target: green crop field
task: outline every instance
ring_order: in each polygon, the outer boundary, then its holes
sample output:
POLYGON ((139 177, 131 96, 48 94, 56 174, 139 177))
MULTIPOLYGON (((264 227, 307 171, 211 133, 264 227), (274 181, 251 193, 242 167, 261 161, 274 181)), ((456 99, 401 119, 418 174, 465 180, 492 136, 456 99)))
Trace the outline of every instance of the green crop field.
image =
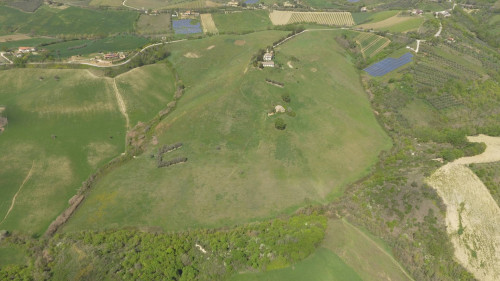
POLYGON ((137 23, 137 29, 138 33, 145 34, 160 34, 167 33, 171 31, 171 18, 170 14, 160 14, 158 15, 141 15, 137 23))
POLYGON ((229 280, 234 281, 271 280, 273 281, 287 280, 314 280, 321 281, 340 280, 344 281, 359 280, 369 281, 386 280, 411 280, 404 270, 394 259, 387 249, 386 245, 378 239, 343 220, 330 220, 325 238, 322 244, 315 253, 306 259, 292 266, 281 269, 258 273, 249 273, 237 274, 229 280))
POLYGON ((286 44, 278 51, 277 60, 287 60, 292 56, 299 59, 294 68, 257 70, 249 65, 251 57, 261 48, 287 33, 278 31, 266 31, 243 36, 221 36, 172 44, 170 60, 186 88, 184 96, 177 104, 177 108, 156 127, 154 134, 160 144, 149 146, 146 152, 115 170, 98 182, 93 191, 65 227, 65 231, 130 226, 143 226, 160 227, 167 231, 196 227, 229 225, 292 211, 303 204, 325 201, 341 194, 345 185, 367 174, 374 163, 380 150, 390 148, 390 141, 376 122, 354 67, 341 53, 332 33, 316 32, 305 33, 286 44), (189 162, 165 168, 157 168, 154 156, 160 145, 182 142, 184 147, 163 156, 167 159, 186 156, 189 162), (295 118, 283 113, 280 117, 288 124, 285 131, 274 129, 276 116, 268 116, 268 111, 276 104, 282 104, 296 113, 295 118), (280 88, 266 83, 265 78, 284 82, 286 87, 280 88), (280 96, 287 93, 292 97, 288 105, 280 96), (310 41, 319 42, 311 47, 310 41))
POLYGON ((120 114, 110 81, 95 77, 85 70, 59 70, 18 69, 0 72, 0 83, 4 86, 0 90, 0 103, 7 108, 4 113, 10 122, 0 137, 0 185, 2 189, 0 200, 0 228, 21 231, 25 233, 39 235, 43 233, 47 227, 67 206, 68 199, 75 195, 81 184, 96 168, 120 153, 124 150, 125 126, 124 118, 120 114))
POLYGON ((41 44, 46 43, 56 42, 60 40, 59 39, 53 38, 30 38, 32 39, 27 39, 14 41, 0 42, 0 49, 6 48, 7 49, 16 48, 22 46, 26 46, 37 47, 41 44))
POLYGON ((34 13, 25 13, 15 9, 4 6, 0 6, 0 20, 2 24, 0 32, 3 34, 9 34, 14 32, 29 33, 40 35, 59 35, 63 34, 68 35, 86 34, 90 35, 107 34, 112 34, 122 32, 130 32, 134 30, 134 24, 138 16, 138 12, 128 11, 100 10, 94 10, 71 7, 62 10, 50 8, 47 6, 42 6, 34 13))
POLYGON ((102 52, 107 52, 128 51, 140 48, 147 44, 149 40, 143 37, 139 37, 130 35, 120 35, 112 37, 107 37, 103 39, 89 40, 76 40, 63 42, 40 47, 52 52, 54 57, 66 58, 75 55, 84 55, 102 52))
POLYGON ((312 255, 306 259, 296 264, 292 267, 260 273, 250 273, 233 276, 229 281, 302 281, 306 280, 325 281, 359 281, 363 280, 353 269, 343 262, 341 258, 329 250, 324 248, 320 248, 312 255))
POLYGON ((129 117, 131 126, 136 125, 138 121, 146 122, 153 118, 159 111, 167 107, 167 105, 173 98, 173 94, 175 90, 174 84, 175 78, 170 67, 166 64, 162 63, 138 68, 123 74, 116 77, 117 82, 117 86, 124 99, 129 117))
POLYGON ((268 11, 258 10, 260 11, 246 11, 235 13, 224 14, 220 13, 216 13, 212 14, 213 19, 220 33, 235 33, 250 32, 254 31, 265 30, 273 26, 270 20, 268 11))
POLYGON ((396 15, 399 11, 382 11, 380 12, 360 12, 352 13, 353 18, 356 24, 369 23, 381 21, 396 15))

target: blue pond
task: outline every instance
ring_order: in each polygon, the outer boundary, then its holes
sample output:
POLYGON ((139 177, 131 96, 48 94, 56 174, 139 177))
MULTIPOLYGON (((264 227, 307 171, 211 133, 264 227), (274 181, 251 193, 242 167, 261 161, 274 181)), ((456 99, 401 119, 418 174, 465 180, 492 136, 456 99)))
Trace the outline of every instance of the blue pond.
POLYGON ((173 20, 172 25, 173 23, 173 28, 176 34, 187 34, 200 33, 202 32, 201 28, 200 23, 194 24, 191 23, 192 19, 184 19, 180 20, 173 20))
POLYGON ((373 76, 382 76, 410 62, 411 62, 413 56, 411 53, 407 53, 398 58, 387 58, 372 65, 364 69, 366 72, 373 76))
POLYGON ((243 3, 250 4, 254 4, 258 2, 260 0, 247 0, 243 3))

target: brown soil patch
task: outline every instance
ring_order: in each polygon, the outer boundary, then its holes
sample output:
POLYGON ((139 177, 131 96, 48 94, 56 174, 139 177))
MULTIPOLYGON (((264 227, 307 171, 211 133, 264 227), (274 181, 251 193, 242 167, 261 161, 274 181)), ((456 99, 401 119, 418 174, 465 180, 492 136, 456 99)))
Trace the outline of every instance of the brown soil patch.
POLYGON ((21 40, 30 39, 31 37, 24 34, 16 34, 14 35, 10 35, 0 36, 0 42, 15 41, 21 40))
POLYGON ((214 48, 215 46, 216 45, 212 45, 208 47, 207 46, 207 50, 210 50, 214 48))
POLYGON ((197 54, 195 53, 189 52, 185 54, 184 53, 184 57, 189 58, 197 58, 201 57, 197 54))
POLYGON ((314 73, 318 71, 317 70, 316 68, 311 68, 310 71, 314 73))
POLYGON ((246 41, 244 40, 237 40, 233 43, 238 46, 242 46, 246 44, 246 41))
POLYGON ((473 163, 495 162, 500 160, 500 138, 480 135, 467 138, 472 142, 484 142, 487 146, 485 152, 479 155, 461 158, 438 169, 427 181, 435 189, 446 205, 446 221, 447 231, 454 246, 456 259, 479 280, 500 280, 500 232, 500 209, 484 184, 466 165, 473 163))

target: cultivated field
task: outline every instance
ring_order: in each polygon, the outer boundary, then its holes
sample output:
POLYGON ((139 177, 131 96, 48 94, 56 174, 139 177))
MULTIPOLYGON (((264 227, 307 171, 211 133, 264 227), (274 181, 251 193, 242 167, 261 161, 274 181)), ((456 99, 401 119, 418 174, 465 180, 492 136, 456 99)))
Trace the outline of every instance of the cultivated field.
POLYGON ((120 115, 112 87, 108 80, 94 77, 87 70, 59 70, 18 69, 0 72, 0 104, 5 105, 9 123, 0 138, 0 182, 3 191, 0 197, 0 228, 19 231, 30 234, 41 235, 50 223, 67 207, 68 201, 92 171, 123 151, 124 147, 125 130, 123 117, 120 115))
POLYGON ((137 23, 137 32, 143 34, 162 34, 167 33, 171 31, 171 15, 162 13, 158 15, 141 15, 137 23))
POLYGON ((461 158, 438 169, 428 180, 429 184, 436 189, 446 206, 446 220, 447 230, 455 249, 455 256, 463 266, 473 273, 478 280, 500 280, 500 239, 498 235, 500 231, 500 209, 486 187, 481 181, 465 164, 500 161, 500 138, 481 136, 475 137, 469 137, 469 141, 486 143, 487 148, 483 154, 471 157, 461 158))
POLYGON ((347 12, 302 12, 280 11, 272 11, 269 16, 271 20, 274 25, 283 25, 295 23, 314 23, 326 25, 343 26, 351 26, 355 24, 353 19, 351 13, 347 12))
POLYGON ((172 46, 170 59, 187 91, 176 107, 154 130, 159 144, 149 146, 146 152, 115 170, 100 181, 63 230, 96 229, 125 226, 154 227, 170 230, 227 225, 275 215, 282 212, 289 212, 304 204, 325 201, 341 194, 345 185, 368 173, 380 150, 390 147, 390 142, 375 120, 355 69, 340 53, 341 47, 337 45, 333 35, 327 37, 321 32, 306 33, 283 45, 279 51, 282 57, 294 56, 300 60, 293 65, 297 68, 283 71, 249 69, 249 61, 258 49, 280 38, 288 32, 281 31, 265 31, 242 36, 221 36, 182 42, 172 46), (283 103, 281 95, 288 92, 292 101, 286 106, 293 108, 297 116, 281 115, 288 125, 285 131, 275 130, 274 125, 277 116, 268 117, 267 112, 274 104, 283 103), (188 157, 187 163, 157 169, 156 155, 160 145, 182 142, 183 147, 165 155, 166 159, 188 157), (285 82, 284 88, 275 87, 265 82, 265 78, 285 82), (133 213, 123 206, 134 206, 133 213), (321 42, 311 47, 310 41, 321 42))
POLYGON ((214 34, 218 34, 218 30, 213 19, 211 14, 201 14, 200 17, 204 33, 214 34))
POLYGON ((217 28, 220 33, 234 33, 236 34, 244 32, 251 32, 256 31, 265 30, 272 26, 272 24, 269 18, 269 12, 262 10, 258 10, 254 11, 245 11, 241 12, 224 14, 218 13, 212 14, 213 19, 217 28))
POLYGON ((194 0, 190 1, 176 0, 172 1, 160 0, 127 0, 126 4, 130 6, 135 7, 139 9, 145 8, 146 9, 150 8, 153 9, 199 9, 209 7, 216 7, 221 4, 211 1, 207 0, 194 0))
POLYGON ((270 280, 274 281, 303 280, 329 281, 332 280, 363 280, 367 281, 390 280, 413 280, 394 259, 391 254, 387 252, 386 247, 382 242, 344 220, 329 220, 324 242, 315 253, 306 259, 290 267, 279 270, 271 271, 260 273, 253 273, 239 274, 232 277, 231 281, 270 280))
POLYGON ((4 6, 0 6, 0 17, 2 20, 2 26, 8 27, 8 31, 4 28, 0 31, 4 34, 12 33, 12 31, 23 33, 32 33, 40 35, 54 35, 69 34, 73 35, 84 34, 110 34, 122 32, 130 32, 134 30, 134 24, 138 16, 138 12, 126 11, 102 10, 93 10, 71 7, 63 10, 59 9, 52 9, 47 6, 43 6, 33 13, 25 13, 15 9, 4 6), (73 19, 79 19, 77 22, 73 19))
POLYGON ((400 16, 399 14, 377 22, 363 24, 359 25, 359 28, 368 29, 385 30, 393 32, 404 32, 416 29, 426 20, 422 17, 400 16))
POLYGON ((390 40, 384 37, 375 34, 369 33, 361 33, 354 39, 360 47, 362 53, 364 57, 370 57, 375 55, 381 51, 390 44, 390 40))

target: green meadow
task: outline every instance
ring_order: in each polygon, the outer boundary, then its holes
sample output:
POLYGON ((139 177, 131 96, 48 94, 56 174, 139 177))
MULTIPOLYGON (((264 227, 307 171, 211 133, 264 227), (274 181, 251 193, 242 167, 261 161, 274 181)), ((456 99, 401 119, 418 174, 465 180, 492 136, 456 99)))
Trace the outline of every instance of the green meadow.
POLYGON ((220 33, 235 33, 235 34, 265 30, 273 26, 270 20, 268 11, 260 10, 255 11, 247 11, 232 13, 225 14, 221 13, 213 13, 212 16, 217 28, 220 33))
POLYGON ((305 33, 282 46, 277 52, 276 61, 283 64, 282 68, 260 70, 252 67, 250 60, 257 50, 283 36, 285 32, 267 31, 241 36, 221 36, 182 42, 171 46, 171 55, 169 59, 186 88, 184 96, 177 102, 176 109, 158 124, 153 133, 159 143, 149 145, 146 152, 113 171, 97 183, 93 190, 65 227, 64 231, 126 227, 158 227, 164 230, 178 230, 197 227, 216 227, 251 221, 293 211, 304 204, 321 203, 341 195, 345 185, 369 173, 380 151, 390 147, 390 140, 376 122, 357 72, 334 39, 335 34, 327 31, 305 33), (188 157, 187 163, 161 168, 156 168, 158 146, 182 141, 183 147, 162 157, 167 160, 177 157, 188 157), (268 116, 268 112, 277 104, 285 106, 291 113, 268 116), (281 117, 287 125, 285 130, 275 130, 275 120, 281 117), (285 83, 284 89, 267 83, 265 78, 285 83), (290 103, 284 102, 281 95, 290 95, 290 103), (294 68, 289 68, 285 63, 293 59, 294 68), (319 42, 311 46, 310 41, 319 42))
POLYGON ((95 169, 124 151, 125 122, 119 111, 110 79, 97 78, 85 70, 60 70, 16 69, 0 72, 0 104, 6 107, 5 114, 10 122, 0 137, 0 183, 3 192, 0 198, 0 228, 20 231, 38 236, 44 232, 49 224, 67 207, 69 198, 75 195, 81 184, 95 169))
POLYGON ((167 63, 160 63, 135 69, 116 77, 117 86, 124 100, 129 118, 131 126, 135 126, 139 122, 146 122, 150 120, 162 110, 167 107, 167 104, 173 100, 175 89, 175 77, 172 69, 167 63))
POLYGON ((33 13, 25 13, 13 8, 4 6, 0 6, 0 21, 2 24, 0 27, 0 34, 9 34, 15 32, 40 35, 78 35, 85 34, 90 35, 113 34, 123 32, 132 32, 134 29, 134 24, 138 16, 138 12, 128 11, 104 10, 95 10, 73 7, 69 7, 65 9, 56 9, 43 5, 33 13))
POLYGON ((405 281, 412 280, 405 272, 403 268, 395 261, 387 247, 381 240, 364 231, 344 220, 337 219, 328 221, 328 227, 325 239, 316 252, 304 260, 292 266, 276 270, 256 273, 242 273, 234 276, 229 280, 234 281, 251 281, 256 280, 282 281, 304 280, 327 281, 347 281, 356 280, 373 281, 382 280, 405 281))

